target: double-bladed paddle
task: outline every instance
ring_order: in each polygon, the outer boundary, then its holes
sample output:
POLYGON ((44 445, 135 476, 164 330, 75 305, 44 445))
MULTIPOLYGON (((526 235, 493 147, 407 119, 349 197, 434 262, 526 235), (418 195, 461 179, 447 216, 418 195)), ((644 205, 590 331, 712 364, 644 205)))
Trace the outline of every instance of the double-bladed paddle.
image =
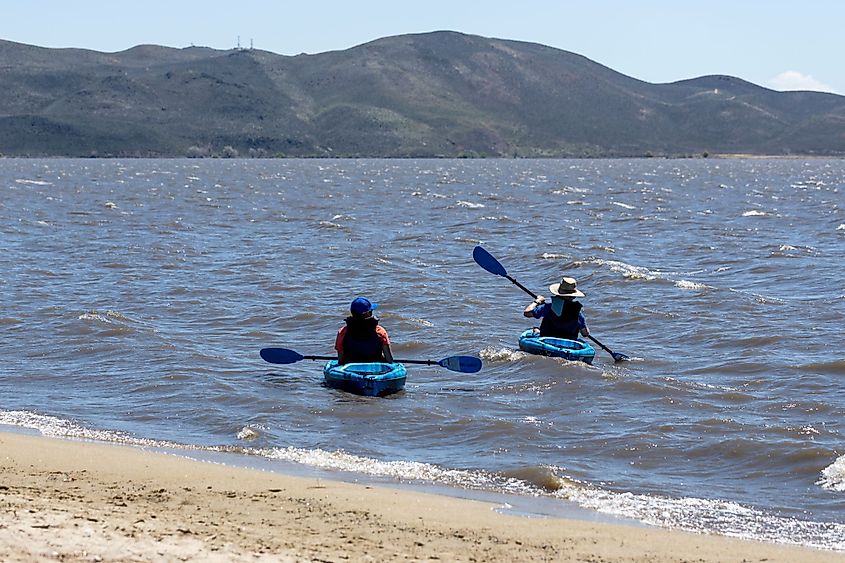
MULTIPOLYGON (((482 367, 482 360, 473 356, 450 356, 437 361, 433 360, 394 360, 395 363, 419 364, 428 365, 439 365, 452 371, 466 373, 474 373, 479 371, 482 367)), ((315 360, 335 360, 337 356, 327 356, 303 355, 293 350, 282 348, 265 348, 260 350, 260 355, 266 362, 277 364, 289 364, 298 362, 304 359, 315 360)))
MULTIPOLYGON (((521 284, 514 278, 509 275, 503 265, 494 257, 490 253, 480 246, 476 246, 473 251, 473 258, 482 268, 491 273, 505 278, 530 295, 536 300, 539 296, 521 284)), ((588 338, 593 341, 612 356, 616 362, 630 359, 627 355, 612 351, 592 336, 588 334, 588 338)))

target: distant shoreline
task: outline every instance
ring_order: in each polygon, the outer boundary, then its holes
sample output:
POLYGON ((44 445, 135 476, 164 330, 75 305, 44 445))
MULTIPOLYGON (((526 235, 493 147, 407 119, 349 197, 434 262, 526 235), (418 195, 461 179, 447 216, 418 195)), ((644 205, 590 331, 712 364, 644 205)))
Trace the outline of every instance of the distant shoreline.
POLYGON ((43 48, 0 40, 4 64, 0 71, 4 89, 0 94, 0 154, 23 156, 70 155, 81 157, 184 157, 566 158, 701 157, 707 154, 845 155, 845 95, 808 91, 776 91, 730 75, 714 74, 665 83, 649 83, 624 74, 578 54, 548 46, 442 30, 385 37, 349 49, 292 57, 259 50, 178 49, 147 45, 109 54, 88 50, 43 48))
POLYGON ((502 160, 514 161, 529 160, 547 161, 558 160, 716 160, 799 160, 803 159, 824 160, 836 160, 845 159, 845 154, 839 155, 767 155, 738 153, 734 154, 727 153, 723 154, 710 154, 706 156, 614 156, 592 157, 475 157, 434 157, 426 156, 414 157, 378 156, 356 157, 334 156, 297 156, 275 157, 210 157, 160 156, 141 157, 137 156, 107 156, 87 157, 62 155, 30 156, 0 155, 0 160, 76 160, 176 160, 199 161, 282 161, 305 160, 328 160, 332 161, 345 160, 424 160, 441 161, 452 160, 489 161, 502 160))

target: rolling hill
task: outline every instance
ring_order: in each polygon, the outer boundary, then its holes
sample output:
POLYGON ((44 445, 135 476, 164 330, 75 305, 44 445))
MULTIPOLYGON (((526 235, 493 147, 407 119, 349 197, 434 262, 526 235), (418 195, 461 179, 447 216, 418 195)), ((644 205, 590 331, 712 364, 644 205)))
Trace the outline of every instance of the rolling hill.
POLYGON ((445 31, 385 38, 348 49, 311 55, 285 56, 258 50, 175 49, 145 44, 116 54, 77 49, 47 49, 0 40, 0 154, 11 156, 118 156, 161 157, 222 155, 316 157, 558 157, 673 156, 727 153, 778 155, 845 155, 845 96, 812 92, 776 92, 730 76, 709 76, 666 84, 653 84, 631 78, 574 53, 536 44, 487 38, 445 31))

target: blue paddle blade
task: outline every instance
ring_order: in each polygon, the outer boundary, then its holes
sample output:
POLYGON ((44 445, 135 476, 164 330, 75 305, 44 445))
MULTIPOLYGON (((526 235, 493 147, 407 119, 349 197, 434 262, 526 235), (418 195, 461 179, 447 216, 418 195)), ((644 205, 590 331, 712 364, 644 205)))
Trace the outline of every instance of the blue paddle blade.
POLYGON ((260 350, 260 354, 261 358, 270 363, 279 364, 288 364, 297 362, 305 358, 304 356, 292 350, 281 348, 265 348, 260 350))
POLYGON ((473 251, 473 259, 485 270, 496 275, 507 277, 507 272, 500 262, 488 252, 480 246, 476 246, 473 251))
POLYGON ((479 371, 482 367, 482 362, 479 358, 471 356, 452 356, 443 359, 437 362, 440 365, 452 371, 467 373, 474 373, 479 371))

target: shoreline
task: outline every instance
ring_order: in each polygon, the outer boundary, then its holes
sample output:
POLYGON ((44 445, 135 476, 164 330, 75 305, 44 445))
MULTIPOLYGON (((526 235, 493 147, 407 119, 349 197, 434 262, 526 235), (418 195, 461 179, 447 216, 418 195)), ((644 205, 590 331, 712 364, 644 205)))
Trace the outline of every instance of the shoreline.
POLYGON ((120 155, 83 156, 63 155, 20 155, 0 154, 0 160, 103 160, 110 161, 131 160, 144 161, 151 160, 228 161, 291 161, 296 160, 311 161, 324 160, 328 161, 351 160, 393 160, 400 161, 417 160, 440 161, 456 160, 477 161, 489 161, 504 160, 511 161, 596 160, 602 161, 621 160, 793 160, 845 160, 845 154, 822 155, 818 154, 765 154, 743 153, 709 153, 705 156, 699 153, 678 154, 652 155, 645 154, 630 156, 507 156, 474 157, 450 156, 342 156, 314 155, 310 156, 254 157, 241 156, 235 157, 210 156, 204 157, 195 157, 184 155, 154 156, 120 155))
POLYGON ((0 559, 7 561, 140 561, 171 560, 238 561, 397 561, 438 559, 448 561, 597 561, 666 562, 688 560, 707 562, 764 560, 802 562, 843 561, 841 553, 648 527, 561 518, 532 518, 499 511, 496 503, 380 486, 282 474, 210 462, 133 447, 53 438, 0 431, 0 559))

